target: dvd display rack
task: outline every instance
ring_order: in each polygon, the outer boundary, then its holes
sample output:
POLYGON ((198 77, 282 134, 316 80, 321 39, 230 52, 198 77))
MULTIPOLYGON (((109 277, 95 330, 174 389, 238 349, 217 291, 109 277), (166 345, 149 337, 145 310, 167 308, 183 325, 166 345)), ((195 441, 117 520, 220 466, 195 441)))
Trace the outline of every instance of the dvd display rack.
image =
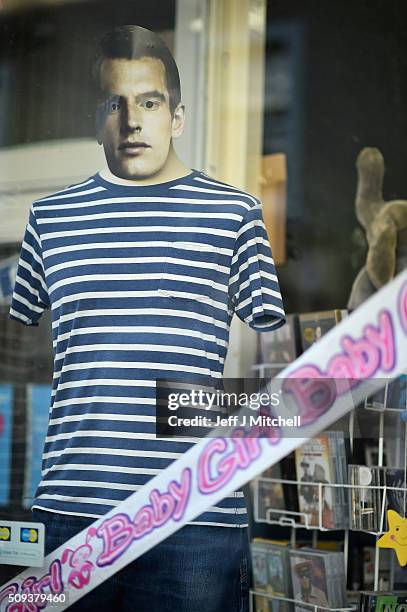
MULTIPOLYGON (((363 404, 354 408, 347 416, 350 452, 353 452, 357 439, 355 435, 355 421, 356 411, 361 410, 376 414, 377 419, 378 441, 377 453, 374 458, 375 462, 374 468, 384 468, 385 423, 389 415, 398 418, 398 430, 402 435, 392 439, 392 445, 398 445, 396 452, 401 458, 404 477, 402 486, 391 487, 386 484, 371 484, 307 482, 307 486, 314 486, 315 490, 318 510, 317 514, 318 520, 310 521, 310 515, 305 512, 288 508, 263 508, 260 498, 266 487, 278 484, 299 487, 305 483, 295 478, 271 478, 260 475, 251 482, 253 517, 255 523, 290 528, 290 548, 296 547, 298 529, 310 530, 312 535, 312 547, 316 549, 319 533, 330 531, 343 532, 343 546, 345 579, 347 579, 350 552, 350 531, 357 531, 369 534, 374 538, 374 569, 373 590, 377 591, 382 589, 380 577, 380 556, 384 551, 376 545, 377 540, 386 530, 386 501, 389 490, 402 497, 404 512, 406 514, 407 486, 407 423, 403 424, 400 418, 401 407, 386 406, 390 382, 384 388, 382 403, 376 403, 368 397, 363 404), (379 506, 379 520, 376 529, 357 529, 349 526, 339 529, 330 529, 323 525, 323 510, 324 488, 334 489, 339 487, 344 489, 349 499, 353 499, 359 490, 362 496, 367 490, 378 492, 379 506)), ((291 598, 273 595, 253 588, 250 593, 250 612, 255 612, 255 597, 277 603, 272 606, 268 609, 302 611, 350 612, 357 609, 356 604, 349 604, 348 607, 331 608, 299 601, 291 598), (278 602, 284 606, 279 607, 278 602)), ((279 371, 288 364, 260 363, 252 367, 252 375, 265 380, 267 373, 279 371)), ((348 591, 349 599, 354 601, 360 591, 348 591)), ((387 551, 394 556, 394 551, 387 551)), ((407 410, 407 397, 405 409, 407 410)))

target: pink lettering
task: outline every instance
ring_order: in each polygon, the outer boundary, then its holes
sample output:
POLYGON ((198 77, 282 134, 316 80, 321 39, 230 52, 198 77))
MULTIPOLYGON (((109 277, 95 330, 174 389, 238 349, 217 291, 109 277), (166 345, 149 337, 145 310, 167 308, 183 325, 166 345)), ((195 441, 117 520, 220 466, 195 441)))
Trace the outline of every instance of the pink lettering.
POLYGON ((283 390, 293 395, 301 417, 301 424, 306 425, 315 421, 318 417, 329 409, 335 401, 337 395, 335 381, 328 378, 323 378, 321 372, 315 366, 305 366, 294 371, 283 383, 283 390))
POLYGON ((36 584, 30 585, 23 583, 23 586, 31 587, 32 586, 32 591, 35 593, 43 593, 45 588, 49 587, 50 585, 50 578, 47 574, 47 576, 42 577, 36 584))
POLYGON ((7 607, 8 612, 37 612, 41 607, 45 607, 46 603, 41 605, 42 604, 37 604, 33 602, 26 602, 22 603, 12 603, 7 607))
POLYGON ((274 433, 272 436, 268 436, 267 439, 269 445, 273 446, 279 443, 281 439, 281 430, 278 428, 274 428, 274 433))
MULTIPOLYGON (((63 586, 61 567, 60 561, 57 559, 52 561, 49 567, 49 573, 44 575, 38 580, 34 577, 29 577, 24 580, 21 585, 21 594, 43 594, 45 589, 49 589, 52 594, 59 594, 63 592, 64 584, 63 586)), ((47 602, 26 602, 11 603, 6 609, 10 612, 37 612, 47 606, 47 602)), ((10 594, 17 594, 19 591, 17 584, 12 584, 0 593, 0 603, 10 594)))
POLYGON ((133 538, 133 527, 126 514, 118 514, 104 521, 97 530, 97 535, 103 539, 103 550, 97 561, 99 565, 103 566, 111 563, 125 551, 131 543, 133 538))
POLYGON ((161 494, 158 490, 154 489, 151 493, 149 497, 151 502, 154 515, 154 522, 157 527, 165 523, 173 513, 175 503, 173 497, 169 493, 165 493, 161 494))
POLYGON ((351 379, 355 377, 355 372, 349 357, 341 354, 333 357, 329 362, 327 370, 328 371, 328 375, 335 379, 339 379, 343 378, 347 379, 351 379))
POLYGON ((69 584, 78 589, 81 589, 90 582, 91 574, 93 568, 93 564, 87 560, 79 569, 71 571, 68 580, 69 584))
MULTIPOLYGON (((253 460, 249 455, 248 448, 254 456, 260 454, 260 449, 258 445, 246 438, 243 441, 240 437, 240 430, 237 430, 238 438, 232 437, 231 442, 234 448, 216 462, 215 456, 224 453, 228 446, 225 438, 215 438, 211 440, 203 450, 198 461, 198 487, 201 492, 205 494, 210 494, 219 489, 232 479, 236 471, 246 469, 253 460)), ((251 436, 251 429, 248 434, 251 436)))
POLYGON ((399 295, 398 302, 398 306, 400 321, 405 333, 407 334, 407 282, 402 287, 399 295))
MULTIPOLYGON (((111 563, 126 551, 133 541, 141 538, 166 522, 171 518, 175 521, 180 520, 184 514, 190 494, 191 488, 192 474, 190 468, 185 468, 182 473, 180 483, 172 480, 168 486, 168 492, 162 493, 155 488, 149 495, 151 503, 144 506, 136 513, 133 521, 125 514, 119 513, 104 521, 95 533, 103 540, 103 550, 96 561, 97 565, 103 566, 111 563)), ((84 564, 75 575, 71 574, 76 586, 88 579, 88 573, 92 568, 84 564)))
POLYGON ((344 349, 349 355, 355 371, 355 376, 362 378, 370 377, 377 369, 380 362, 380 354, 376 347, 370 342, 362 338, 362 339, 356 341, 346 335, 342 339, 341 343, 344 349))
MULTIPOLYGON (((283 390, 293 395, 300 412, 302 426, 313 422, 333 405, 338 395, 342 395, 360 383, 360 379, 371 378, 381 366, 382 371, 390 371, 394 368, 395 358, 395 342, 391 314, 386 311, 382 311, 379 316, 379 326, 367 325, 361 338, 356 340, 346 335, 341 340, 342 352, 330 359, 326 371, 322 371, 316 366, 310 364, 303 366, 291 373, 283 383, 283 390)), ((400 311, 407 310, 407 298, 403 292, 400 297, 399 305, 400 311)), ((405 291, 407 296, 407 283, 405 291)))
MULTIPOLYGON (((265 425, 261 422, 259 423, 254 423, 247 434, 247 438, 267 438, 269 443, 273 445, 277 443, 281 438, 280 428, 268 424, 267 421, 265 425)), ((262 406, 256 413, 256 417, 265 417, 268 419, 273 419, 275 416, 269 407, 262 406)))
POLYGON ((190 468, 183 469, 180 485, 175 481, 171 481, 169 485, 169 489, 176 501, 176 505, 175 510, 173 514, 173 520, 177 521, 181 519, 184 514, 185 510, 190 494, 191 488, 192 474, 190 468))
POLYGON ((227 441, 223 438, 213 438, 203 450, 199 458, 198 469, 198 478, 200 490, 204 493, 210 493, 217 490, 231 478, 230 466, 226 466, 227 471, 223 473, 219 471, 219 467, 215 477, 212 476, 212 459, 215 454, 219 454, 225 451, 227 447, 227 441))
MULTIPOLYGON (((38 581, 33 577, 29 577, 24 580, 22 584, 22 589, 29 593, 31 588, 35 589, 36 587, 38 590, 38 587, 43 585, 48 586, 49 582, 49 576, 48 574, 44 576, 38 581)), ((39 589, 38 592, 42 592, 39 589)))
MULTIPOLYGON (((80 545, 76 550, 73 550, 68 548, 63 551, 61 558, 62 564, 69 562, 70 567, 74 568, 70 573, 68 579, 68 583, 79 590, 90 582, 91 574, 94 567, 93 563, 92 563, 86 559, 91 556, 93 548, 88 543, 80 545)), ((96 530, 93 528, 88 531, 86 539, 87 541, 96 534, 96 530)))
POLYGON ((259 457, 261 453, 261 449, 259 441, 258 436, 254 437, 247 437, 245 438, 245 442, 249 455, 251 462, 259 457))
POLYGON ((154 514, 152 508, 148 506, 144 506, 136 515, 134 519, 135 526, 134 535, 135 538, 140 538, 153 530, 154 526, 154 514))
POLYGON ((241 427, 234 430, 232 437, 234 440, 238 439, 238 440, 242 439, 245 449, 243 456, 247 455, 248 459, 247 465, 249 465, 256 459, 260 456, 261 450, 258 433, 259 427, 254 427, 249 429, 245 429, 241 427), (253 431, 257 434, 253 436, 253 431))
POLYGON ((8 600, 8 595, 13 595, 17 593, 18 591, 18 585, 14 583, 10 585, 4 589, 0 592, 0 605, 3 601, 8 600))
POLYGON ((381 355, 381 359, 377 365, 376 369, 380 368, 387 373, 393 369, 395 362, 395 346, 393 325, 390 313, 384 311, 379 314, 379 327, 375 328, 374 326, 368 325, 365 329, 365 334, 369 342, 378 347, 379 351, 381 355))
MULTIPOLYGON (((0 593, 0 604, 5 601, 6 605, 4 609, 10 612, 38 612, 40 606, 34 603, 30 602, 26 602, 12 603, 7 606, 7 602, 9 595, 13 595, 17 594, 19 589, 17 584, 10 585, 0 593)), ((27 594, 31 592, 26 589, 22 589, 21 593, 27 594)), ((46 603, 45 603, 40 607, 45 607, 46 603)), ((35 581, 35 578, 30 580, 35 581)))
POLYGON ((51 576, 50 587, 54 594, 60 594, 63 590, 62 573, 60 560, 56 559, 50 565, 50 578, 51 576))
POLYGON ((239 465, 243 468, 247 467, 251 462, 247 447, 245 440, 242 440, 239 436, 233 435, 233 439, 236 451, 237 458, 239 465))

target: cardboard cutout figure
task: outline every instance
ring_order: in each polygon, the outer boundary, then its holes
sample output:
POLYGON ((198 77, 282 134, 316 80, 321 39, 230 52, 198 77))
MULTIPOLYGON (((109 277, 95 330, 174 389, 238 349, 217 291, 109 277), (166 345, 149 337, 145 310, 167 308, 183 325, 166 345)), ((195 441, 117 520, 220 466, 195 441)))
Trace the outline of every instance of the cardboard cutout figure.
MULTIPOLYGON (((27 325, 36 325, 45 309, 51 308, 55 358, 49 422, 43 457, 43 474, 32 505, 33 519, 46 525, 46 552, 67 545, 62 564, 51 567, 67 572, 73 592, 93 587, 80 604, 85 609, 121 609, 114 581, 121 581, 121 590, 131 609, 182 612, 197 610, 248 611, 249 559, 248 520, 243 491, 228 493, 179 532, 99 588, 95 588, 96 565, 89 556, 90 541, 66 544, 76 533, 113 510, 136 491, 145 492, 150 479, 164 471, 195 444, 194 439, 157 436, 160 405, 156 396, 157 379, 172 379, 183 385, 210 388, 222 379, 233 312, 255 331, 271 331, 285 323, 284 309, 259 199, 186 166, 176 155, 172 140, 182 134, 185 118, 177 66, 168 48, 156 34, 138 26, 120 26, 104 36, 93 71, 99 91, 96 119, 97 142, 103 146, 108 169, 33 203, 24 239, 10 313, 10 317, 27 325)), ((102 531, 108 542, 107 552, 98 562, 105 568, 130 545, 130 540, 171 520, 180 520, 187 498, 189 469, 182 480, 151 493, 152 506, 139 514, 136 530, 123 523, 123 517, 106 522, 102 531)))

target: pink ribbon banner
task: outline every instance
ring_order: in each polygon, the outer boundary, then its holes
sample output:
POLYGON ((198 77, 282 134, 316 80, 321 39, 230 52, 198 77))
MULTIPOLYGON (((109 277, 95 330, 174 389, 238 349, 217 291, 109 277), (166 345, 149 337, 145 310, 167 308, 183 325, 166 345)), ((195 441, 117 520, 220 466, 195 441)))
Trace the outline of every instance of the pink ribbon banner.
MULTIPOLYGON (((405 372, 407 368, 407 270, 373 296, 290 365, 267 385, 267 393, 279 393, 281 398, 277 413, 301 417, 299 432, 295 435, 283 427, 261 428, 257 425, 216 428, 166 469, 112 510, 47 556, 42 568, 28 568, 0 588, 0 612, 35 612, 58 605, 58 610, 65 609, 124 567, 199 515, 329 426, 390 380, 405 372)), ((246 406, 239 411, 239 417, 254 412, 246 406)), ((270 416, 276 416, 275 408, 269 406, 270 416)))

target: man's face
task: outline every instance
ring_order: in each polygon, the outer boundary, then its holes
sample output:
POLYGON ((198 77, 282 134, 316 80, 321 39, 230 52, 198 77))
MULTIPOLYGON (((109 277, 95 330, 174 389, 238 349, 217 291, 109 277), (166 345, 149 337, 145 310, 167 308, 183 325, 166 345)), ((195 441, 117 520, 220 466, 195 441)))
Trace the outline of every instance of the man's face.
POLYGON ((166 84, 164 64, 159 60, 154 58, 130 59, 105 59, 100 68, 101 87, 105 95, 105 102, 98 107, 98 125, 97 134, 98 142, 103 145, 107 163, 111 172, 117 176, 126 179, 141 179, 151 177, 164 168, 167 161, 172 138, 179 136, 182 132, 184 120, 184 109, 180 104, 171 116, 168 91, 166 84))

